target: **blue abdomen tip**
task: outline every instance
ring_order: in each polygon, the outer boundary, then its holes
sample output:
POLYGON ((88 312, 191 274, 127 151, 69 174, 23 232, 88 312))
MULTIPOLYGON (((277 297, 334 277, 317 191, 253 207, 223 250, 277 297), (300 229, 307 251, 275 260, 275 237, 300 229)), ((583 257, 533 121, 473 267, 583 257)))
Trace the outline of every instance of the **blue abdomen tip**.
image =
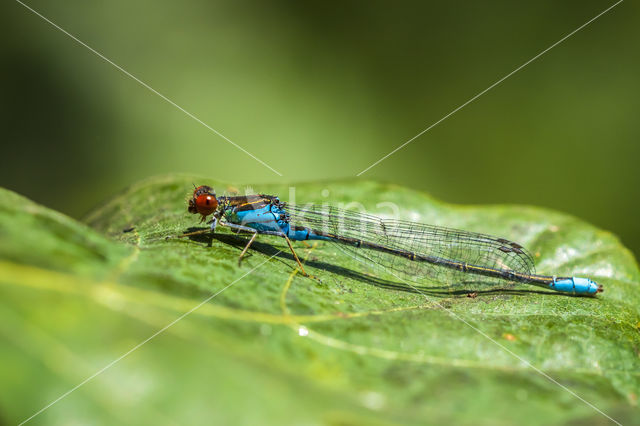
POLYGON ((548 287, 557 291, 579 294, 595 294, 603 291, 601 286, 588 278, 576 277, 569 278, 555 279, 548 287))

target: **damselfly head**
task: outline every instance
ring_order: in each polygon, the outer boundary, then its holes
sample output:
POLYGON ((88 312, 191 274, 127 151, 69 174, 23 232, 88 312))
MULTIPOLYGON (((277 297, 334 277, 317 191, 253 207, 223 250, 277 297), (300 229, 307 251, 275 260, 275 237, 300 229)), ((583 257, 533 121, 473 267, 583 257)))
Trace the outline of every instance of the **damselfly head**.
POLYGON ((202 215, 202 221, 204 221, 208 215, 213 214, 216 210, 218 206, 218 202, 212 187, 202 185, 196 188, 193 193, 193 197, 188 202, 188 210, 190 213, 202 215))

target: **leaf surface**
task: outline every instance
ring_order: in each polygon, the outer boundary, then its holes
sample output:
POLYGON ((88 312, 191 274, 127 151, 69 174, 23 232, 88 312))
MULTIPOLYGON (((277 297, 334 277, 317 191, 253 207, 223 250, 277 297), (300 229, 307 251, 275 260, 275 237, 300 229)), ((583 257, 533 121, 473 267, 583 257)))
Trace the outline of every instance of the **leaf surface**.
MULTIPOLYGON (((398 205, 400 218, 502 236, 521 243, 532 252, 539 273, 589 277, 604 285, 606 291, 595 298, 567 296, 524 285, 498 287, 473 297, 445 291, 415 290, 349 258, 330 244, 294 245, 314 279, 301 277, 283 239, 260 235, 240 267, 237 258, 248 238, 219 227, 217 235, 165 240, 203 225, 185 210, 192 183, 212 185, 219 193, 244 192, 246 187, 180 174, 144 180, 91 211, 84 225, 5 190, 0 191, 0 319, 2 389, 0 419, 15 423, 23 420, 168 325, 172 325, 34 419, 33 423, 115 423, 378 424, 454 422, 464 424, 534 424, 608 420, 595 407, 621 423, 638 422, 637 400, 640 369, 639 271, 634 258, 613 235, 561 213, 525 206, 458 206, 445 204, 417 191, 391 185, 359 181, 308 183, 294 187, 296 201, 364 208, 370 213, 388 215, 398 205), (197 306, 188 316, 171 323, 197 306)), ((288 186, 260 185, 255 192, 278 194, 285 202, 292 195, 288 186)))

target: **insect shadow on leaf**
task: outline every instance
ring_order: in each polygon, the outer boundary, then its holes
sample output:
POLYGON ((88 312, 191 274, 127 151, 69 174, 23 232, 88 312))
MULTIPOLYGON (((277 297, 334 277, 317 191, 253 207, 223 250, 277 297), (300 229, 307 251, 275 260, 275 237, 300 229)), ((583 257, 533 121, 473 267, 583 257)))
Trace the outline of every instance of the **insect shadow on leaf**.
MULTIPOLYGON (((385 289, 445 298, 450 297, 467 297, 470 293, 470 286, 474 284, 473 292, 476 296, 469 301, 486 296, 505 295, 522 296, 537 294, 560 296, 563 294, 541 290, 529 289, 496 288, 493 284, 488 290, 477 289, 479 281, 462 281, 445 286, 423 286, 416 284, 407 284, 400 280, 394 281, 359 272, 336 264, 315 260, 307 260, 306 265, 321 270, 377 287, 385 289)), ((246 237, 232 233, 225 233, 217 232, 193 235, 188 237, 191 241, 207 244, 208 248, 212 246, 214 240, 236 248, 241 252, 246 244, 246 237)), ((246 257, 251 257, 251 251, 258 252, 268 257, 272 256, 293 269, 295 265, 295 260, 290 252, 282 251, 267 242, 255 241, 246 257)), ((184 233, 190 233, 206 229, 207 228, 190 227, 184 233)), ((483 276, 478 278, 482 280, 483 276)))

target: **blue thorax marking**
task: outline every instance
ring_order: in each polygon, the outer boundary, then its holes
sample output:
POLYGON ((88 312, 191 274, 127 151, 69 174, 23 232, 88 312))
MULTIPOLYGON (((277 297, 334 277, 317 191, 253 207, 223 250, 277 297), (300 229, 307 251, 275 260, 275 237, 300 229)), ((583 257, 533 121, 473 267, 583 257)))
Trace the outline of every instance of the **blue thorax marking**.
POLYGON ((311 239, 316 240, 329 240, 330 238, 317 235, 311 230, 307 228, 299 229, 292 229, 288 221, 285 209, 272 204, 269 204, 261 208, 250 210, 238 211, 234 208, 228 209, 225 213, 225 218, 228 222, 253 228, 259 231, 280 232, 286 235, 289 239, 299 241, 311 239))

